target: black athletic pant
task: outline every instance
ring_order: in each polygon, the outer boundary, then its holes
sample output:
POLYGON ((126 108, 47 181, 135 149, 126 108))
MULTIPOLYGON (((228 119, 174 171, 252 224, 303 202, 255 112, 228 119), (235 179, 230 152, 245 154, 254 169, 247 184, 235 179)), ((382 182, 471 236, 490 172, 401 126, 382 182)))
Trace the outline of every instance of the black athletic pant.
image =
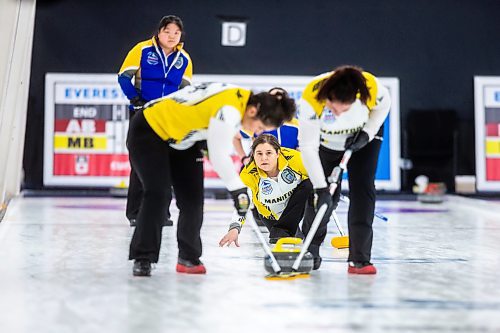
MULTIPOLYGON (((374 182, 381 142, 379 139, 374 139, 363 148, 352 154, 351 158, 347 166, 349 177, 349 193, 350 203, 348 213, 349 251, 348 261, 363 262, 370 261, 373 235, 372 223, 373 223, 376 195, 374 182)), ((323 169, 325 175, 329 176, 335 166, 339 165, 344 152, 331 150, 320 146, 319 153, 323 169)), ((330 216, 325 216, 320 225, 312 242, 313 245, 321 245, 326 236, 327 230, 327 226, 330 216)), ((307 235, 315 215, 315 213, 310 201, 308 201, 303 224, 303 233, 307 235)), ((333 196, 334 207, 336 207, 340 194, 341 187, 339 184, 333 196)))
MULTIPOLYGON (((139 178, 136 173, 134 168, 131 164, 131 170, 129 180, 129 185, 127 194, 126 213, 127 220, 136 219, 139 211, 142 200, 143 192, 143 188, 139 178)), ((169 209, 172 198, 171 191, 167 197, 165 204, 167 216, 167 218, 170 218, 170 214, 169 209)), ((130 112, 130 120, 131 122, 136 112, 130 112)))
POLYGON ((285 209, 277 221, 273 220, 267 219, 259 214, 260 219, 267 227, 270 233, 269 238, 295 237, 298 226, 304 215, 305 205, 312 192, 312 184, 310 180, 306 179, 299 184, 294 190, 285 209))
POLYGON ((173 187, 176 194, 176 202, 180 211, 177 228, 177 238, 180 258, 191 260, 199 259, 202 253, 202 245, 200 235, 203 216, 203 158, 198 143, 186 150, 174 150, 152 130, 140 111, 131 122, 127 141, 131 162, 143 186, 144 193, 142 202, 137 219, 137 224, 130 245, 129 259, 146 259, 157 263, 160 249, 162 232, 162 223, 166 216, 165 203, 173 187))

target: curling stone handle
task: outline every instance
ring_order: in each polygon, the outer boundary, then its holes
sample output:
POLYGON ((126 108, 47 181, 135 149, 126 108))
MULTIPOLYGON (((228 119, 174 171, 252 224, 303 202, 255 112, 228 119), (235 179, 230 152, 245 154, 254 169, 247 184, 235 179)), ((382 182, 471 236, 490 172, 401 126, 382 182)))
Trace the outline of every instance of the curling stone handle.
POLYGON ((302 244, 302 239, 294 237, 283 237, 285 238, 280 238, 273 249, 274 252, 284 252, 289 250, 285 248, 283 248, 283 245, 298 245, 302 244))

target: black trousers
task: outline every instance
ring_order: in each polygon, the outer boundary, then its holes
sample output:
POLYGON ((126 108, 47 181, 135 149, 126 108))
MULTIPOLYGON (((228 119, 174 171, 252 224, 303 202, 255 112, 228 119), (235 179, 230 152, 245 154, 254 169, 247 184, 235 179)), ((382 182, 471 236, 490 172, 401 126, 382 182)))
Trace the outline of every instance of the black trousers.
POLYGON ((306 179, 299 184, 294 190, 285 209, 277 221, 273 220, 267 219, 259 214, 260 219, 268 229, 270 233, 269 238, 295 237, 298 227, 298 226, 304 215, 306 202, 312 193, 312 184, 310 180, 306 179))
POLYGON ((152 130, 140 111, 131 121, 127 141, 131 162, 143 186, 144 194, 137 218, 137 224, 130 245, 129 259, 147 259, 154 263, 158 261, 162 235, 162 223, 166 216, 165 203, 167 199, 171 194, 171 186, 175 190, 177 206, 180 210, 177 228, 177 238, 180 258, 191 260, 197 260, 202 255, 202 245, 200 234, 203 216, 204 191, 203 180, 203 157, 198 143, 191 148, 182 151, 173 149, 152 130))
MULTIPOLYGON (((349 191, 350 203, 348 211, 349 251, 348 261, 352 261, 361 262, 370 261, 373 236, 373 231, 372 226, 374 215, 376 195, 375 186, 375 176, 381 144, 381 140, 375 139, 358 151, 352 154, 347 167, 349 175, 349 191)), ((334 151, 320 146, 319 154, 323 169, 325 175, 330 175, 334 167, 340 164, 344 151, 334 151)), ((311 244, 319 246, 324 241, 327 231, 327 226, 330 216, 325 215, 311 244)), ((315 215, 311 201, 308 201, 303 224, 303 233, 307 235, 315 215)), ((338 186, 333 196, 334 206, 335 208, 340 196, 341 186, 338 186)))
MULTIPOLYGON (((136 219, 141 205, 143 194, 143 189, 142 184, 131 162, 131 170, 129 180, 129 185, 127 194, 126 213, 127 220, 136 219)), ((171 191, 167 198, 165 204, 167 216, 165 217, 170 218, 170 214, 169 209, 172 198, 171 191)), ((130 112, 130 122, 133 118, 137 112, 130 112)))

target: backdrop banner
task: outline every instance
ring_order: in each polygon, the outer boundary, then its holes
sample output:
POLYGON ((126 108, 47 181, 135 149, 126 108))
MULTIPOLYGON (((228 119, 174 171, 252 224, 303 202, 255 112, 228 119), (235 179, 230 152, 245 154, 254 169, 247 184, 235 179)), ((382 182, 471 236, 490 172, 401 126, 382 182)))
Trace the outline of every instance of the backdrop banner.
MULTIPOLYGON (((115 74, 47 73, 45 84, 44 175, 43 180, 44 186, 59 186, 110 187, 127 184, 130 170, 126 145, 126 137, 128 129, 128 100, 119 87, 115 74)), ((392 101, 391 112, 385 123, 384 136, 376 177, 376 187, 380 190, 400 190, 399 80, 395 78, 380 78, 381 82, 390 90, 392 101)), ((265 91, 277 86, 285 88, 294 99, 299 100, 302 90, 313 77, 304 76, 240 75, 194 75, 194 82, 221 82, 230 83, 251 89, 256 92, 265 91)), ((214 171, 209 161, 205 159, 205 188, 224 188, 222 182, 214 171)), ((235 170, 239 170, 241 166, 238 156, 233 155, 235 170)))
POLYGON ((489 77, 475 76, 474 80, 475 100, 474 98, 475 110, 475 121, 476 147, 475 151, 476 161, 476 174, 477 190, 482 191, 500 191, 500 77, 489 77))

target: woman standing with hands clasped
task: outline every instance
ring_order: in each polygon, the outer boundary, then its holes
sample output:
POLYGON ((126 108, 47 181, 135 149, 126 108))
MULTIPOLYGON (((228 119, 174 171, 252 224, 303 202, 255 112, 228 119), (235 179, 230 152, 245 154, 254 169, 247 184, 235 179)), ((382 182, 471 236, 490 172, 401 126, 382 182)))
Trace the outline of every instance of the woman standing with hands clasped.
MULTIPOLYGON (((150 101, 167 95, 191 84, 193 70, 191 58, 184 48, 184 44, 181 40, 184 33, 183 21, 178 17, 173 15, 163 16, 159 23, 156 34, 151 39, 138 43, 130 50, 121 67, 118 77, 118 81, 124 93, 130 101, 130 120, 139 111, 143 109, 145 104, 150 101)), ((132 165, 129 183, 127 201, 126 214, 131 226, 136 226, 136 221, 143 194, 142 186, 132 165)), ((167 212, 167 216, 163 223, 166 227, 173 225, 169 211, 171 197, 167 197, 165 204, 165 208, 167 212)))

